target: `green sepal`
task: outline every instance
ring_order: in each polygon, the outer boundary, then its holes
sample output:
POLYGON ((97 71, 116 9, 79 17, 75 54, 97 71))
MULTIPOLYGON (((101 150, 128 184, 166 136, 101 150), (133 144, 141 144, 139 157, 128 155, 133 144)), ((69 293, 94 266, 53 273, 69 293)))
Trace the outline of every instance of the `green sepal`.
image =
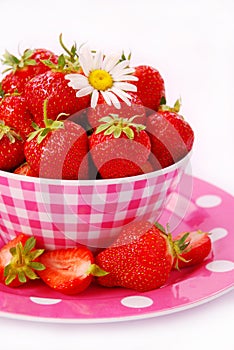
POLYGON ((165 234, 166 234, 166 231, 164 227, 163 228, 163 224, 162 226, 159 222, 155 222, 154 225, 161 231, 165 234))
POLYGON ((3 59, 2 57, 1 62, 5 65, 9 66, 10 67, 6 69, 2 72, 4 73, 10 70, 11 70, 14 72, 19 69, 21 69, 27 66, 32 66, 36 65, 36 61, 35 60, 30 58, 32 55, 34 51, 30 49, 26 49, 23 54, 20 58, 18 58, 14 55, 10 53, 6 50, 4 54, 3 55, 3 59))
POLYGON ((91 264, 89 268, 86 273, 89 275, 91 274, 92 276, 99 277, 105 276, 109 274, 110 273, 104 270, 96 264, 91 264))

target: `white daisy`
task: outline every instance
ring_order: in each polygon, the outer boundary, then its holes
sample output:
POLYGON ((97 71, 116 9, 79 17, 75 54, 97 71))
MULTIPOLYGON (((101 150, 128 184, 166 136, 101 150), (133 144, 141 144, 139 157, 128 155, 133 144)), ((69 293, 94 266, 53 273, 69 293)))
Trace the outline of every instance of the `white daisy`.
POLYGON ((125 91, 137 92, 137 87, 133 84, 129 83, 129 81, 136 81, 139 79, 132 74, 135 70, 129 67, 130 60, 124 60, 120 61, 119 55, 103 55, 100 51, 93 53, 91 51, 87 46, 83 46, 80 51, 79 58, 80 64, 84 74, 68 74, 64 77, 70 81, 68 85, 77 91, 76 96, 80 97, 91 94, 91 107, 95 109, 100 93, 108 105, 114 105, 118 110, 121 106, 118 97, 129 106, 131 105, 131 96, 125 91))

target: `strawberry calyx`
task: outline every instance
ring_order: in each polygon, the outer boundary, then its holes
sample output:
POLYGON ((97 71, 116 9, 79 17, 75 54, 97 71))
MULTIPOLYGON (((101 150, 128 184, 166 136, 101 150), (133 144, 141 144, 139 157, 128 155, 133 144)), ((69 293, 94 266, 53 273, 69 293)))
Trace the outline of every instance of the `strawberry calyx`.
POLYGON ((184 259, 181 255, 182 253, 187 252, 188 247, 190 243, 189 241, 186 241, 188 237, 190 234, 190 232, 186 232, 180 239, 174 240, 171 233, 170 234, 169 225, 167 225, 166 230, 160 223, 156 222, 154 225, 165 235, 169 245, 172 256, 175 262, 175 269, 179 269, 178 265, 178 261, 180 260, 184 262, 189 262, 189 260, 184 259))
POLYGON ((48 119, 47 114, 47 109, 48 101, 47 98, 44 102, 43 107, 43 111, 44 121, 45 127, 41 128, 34 122, 33 121, 32 125, 35 130, 36 131, 31 132, 29 135, 27 140, 28 142, 37 137, 37 142, 40 144, 47 136, 50 132, 59 129, 64 128, 64 121, 60 120, 57 120, 62 116, 67 116, 67 114, 65 113, 61 113, 57 116, 56 120, 48 119))
POLYGON ((5 122, 1 120, 0 121, 0 141, 6 135, 9 140, 10 144, 15 143, 16 139, 21 140, 22 140, 21 136, 15 131, 15 129, 9 126, 5 125, 5 122))
POLYGON ((4 271, 5 280, 5 284, 8 285, 13 282, 17 277, 20 283, 25 283, 29 279, 34 280, 39 278, 34 271, 44 270, 45 266, 39 262, 35 261, 44 251, 44 249, 34 249, 36 244, 36 240, 33 236, 27 239, 24 245, 20 242, 14 247, 10 248, 10 252, 12 257, 8 265, 5 266, 4 271))
POLYGON ((136 115, 130 118, 121 118, 116 114, 110 114, 100 119, 99 118, 99 122, 104 122, 98 126, 95 132, 97 134, 104 132, 104 135, 109 135, 113 134, 114 138, 119 138, 123 132, 129 139, 134 139, 134 131, 135 129, 138 133, 146 128, 146 126, 141 124, 135 123, 133 122, 136 117, 139 117, 139 115, 136 115))
POLYGON ((59 39, 60 44, 64 50, 67 54, 68 55, 62 54, 58 57, 58 61, 57 64, 56 64, 49 59, 43 60, 40 61, 47 66, 52 70, 58 72, 69 73, 76 72, 80 71, 81 68, 79 62, 79 56, 78 56, 76 43, 75 42, 72 46, 70 50, 67 48, 63 42, 62 38, 62 34, 60 34, 59 39))
POLYGON ((4 70, 3 73, 4 73, 11 70, 11 71, 15 72, 18 70, 28 66, 32 66, 36 65, 36 61, 30 57, 33 55, 34 51, 30 49, 26 49, 20 58, 18 58, 14 55, 10 53, 6 50, 4 54, 3 53, 3 57, 1 60, 2 64, 5 65, 10 66, 4 70))
POLYGON ((181 106, 181 99, 177 99, 176 102, 175 102, 173 107, 170 107, 170 106, 166 104, 166 101, 164 97, 163 97, 160 102, 160 105, 158 110, 161 111, 168 111, 170 112, 179 113, 181 106))

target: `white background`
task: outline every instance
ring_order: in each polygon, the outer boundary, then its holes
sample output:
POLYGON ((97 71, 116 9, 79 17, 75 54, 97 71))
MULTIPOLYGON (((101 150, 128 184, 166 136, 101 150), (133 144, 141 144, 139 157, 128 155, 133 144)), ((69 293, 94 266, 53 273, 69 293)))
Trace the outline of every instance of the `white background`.
MULTIPOLYGON (((196 137, 192 161, 193 174, 218 186, 234 195, 234 166, 233 162, 234 138, 234 0, 199 0, 195 1, 175 0, 117 0, 101 0, 27 1, 0 0, 0 55, 6 49, 16 54, 26 48, 45 47, 59 52, 58 36, 62 31, 65 42, 70 46, 75 40, 78 45, 87 42, 95 49, 100 48, 108 52, 125 50, 132 53, 132 64, 150 64, 160 71, 165 81, 168 104, 173 104, 178 97, 182 97, 182 107, 181 112, 194 129, 196 137)), ((233 330, 234 316, 234 292, 230 292, 218 299, 193 309, 170 315, 152 319, 112 324, 82 325, 56 325, 4 319, 0 319, 0 341, 4 341, 4 350, 33 346, 34 349, 80 349, 85 350, 94 349, 156 349, 160 347, 164 349, 217 349, 234 350, 233 330)))

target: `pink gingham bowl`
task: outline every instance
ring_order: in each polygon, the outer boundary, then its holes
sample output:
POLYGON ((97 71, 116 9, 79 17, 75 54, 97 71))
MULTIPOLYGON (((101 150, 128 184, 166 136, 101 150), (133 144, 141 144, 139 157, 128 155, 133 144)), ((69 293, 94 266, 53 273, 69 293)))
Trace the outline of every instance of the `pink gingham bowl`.
POLYGON ((190 153, 183 159, 169 167, 146 174, 124 178, 103 180, 56 180, 31 177, 0 171, 0 235, 5 243, 21 232, 34 236, 41 245, 48 249, 53 249, 70 247, 80 243, 95 249, 107 247, 117 236, 123 226, 135 220, 147 220, 156 221, 163 209, 165 201, 170 192, 177 186, 189 162, 190 153))

